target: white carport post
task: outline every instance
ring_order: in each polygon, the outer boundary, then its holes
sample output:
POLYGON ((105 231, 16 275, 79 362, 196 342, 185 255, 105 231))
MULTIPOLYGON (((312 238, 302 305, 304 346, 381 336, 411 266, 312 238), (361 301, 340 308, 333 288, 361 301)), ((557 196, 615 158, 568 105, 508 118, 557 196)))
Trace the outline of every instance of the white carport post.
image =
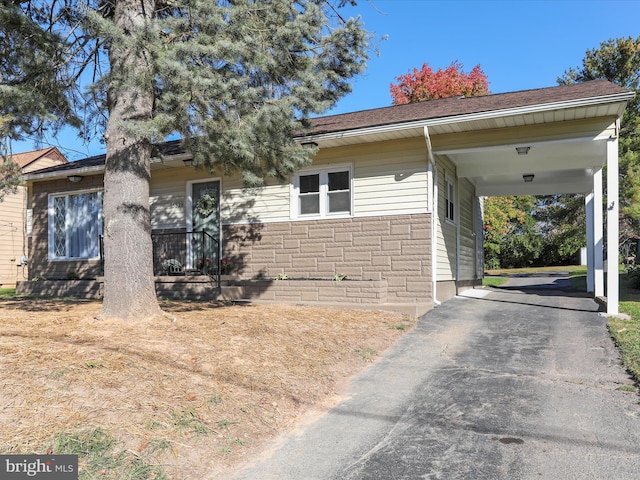
POLYGON ((593 177, 593 241, 594 249, 593 256, 594 280, 594 297, 604 297, 603 252, 603 185, 602 178, 603 174, 601 166, 595 170, 593 177))
POLYGON ((618 315, 619 289, 619 275, 618 268, 619 246, 619 190, 618 167, 618 140, 619 122, 616 126, 616 134, 609 139, 607 143, 607 290, 606 294, 607 298, 607 315, 618 315))
POLYGON ((586 247, 587 253, 586 257, 587 267, 587 293, 594 293, 594 252, 595 248, 594 239, 594 194, 592 192, 585 196, 586 220, 586 247))

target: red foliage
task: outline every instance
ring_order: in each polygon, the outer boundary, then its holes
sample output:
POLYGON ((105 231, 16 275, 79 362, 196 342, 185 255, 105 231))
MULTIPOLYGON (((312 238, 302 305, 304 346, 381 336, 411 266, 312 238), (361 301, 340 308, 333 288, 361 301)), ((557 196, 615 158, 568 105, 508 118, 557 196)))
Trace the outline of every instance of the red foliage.
POLYGON ((414 68, 412 72, 397 77, 398 84, 390 84, 390 90, 394 105, 419 102, 423 101, 462 95, 467 96, 476 96, 488 94, 488 79, 478 64, 467 74, 462 70, 463 65, 454 60, 445 70, 439 69, 435 72, 425 63, 420 70, 414 68))

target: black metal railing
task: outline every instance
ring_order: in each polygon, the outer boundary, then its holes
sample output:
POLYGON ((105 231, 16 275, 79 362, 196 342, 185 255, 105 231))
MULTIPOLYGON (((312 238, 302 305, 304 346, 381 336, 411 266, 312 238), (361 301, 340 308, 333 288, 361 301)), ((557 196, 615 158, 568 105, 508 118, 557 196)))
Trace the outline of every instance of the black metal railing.
MULTIPOLYGON (((193 232, 160 232, 151 234, 153 249, 153 272, 155 276, 174 275, 207 275, 215 278, 218 285, 220 285, 220 241, 206 231, 195 231, 193 232)), ((100 258, 103 266, 103 237, 100 236, 100 258)))

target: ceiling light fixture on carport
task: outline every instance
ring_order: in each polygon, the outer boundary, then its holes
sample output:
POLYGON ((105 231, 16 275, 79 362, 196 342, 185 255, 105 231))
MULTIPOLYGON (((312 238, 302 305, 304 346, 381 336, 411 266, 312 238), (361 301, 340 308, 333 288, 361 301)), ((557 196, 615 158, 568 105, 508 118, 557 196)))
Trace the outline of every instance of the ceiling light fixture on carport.
POLYGON ((527 155, 529 151, 531 148, 530 146, 527 146, 523 147, 516 147, 517 154, 520 155, 527 155))
POLYGON ((529 174, 523 174, 523 178, 524 182, 529 183, 533 182, 534 176, 536 176, 532 173, 527 173, 529 174))

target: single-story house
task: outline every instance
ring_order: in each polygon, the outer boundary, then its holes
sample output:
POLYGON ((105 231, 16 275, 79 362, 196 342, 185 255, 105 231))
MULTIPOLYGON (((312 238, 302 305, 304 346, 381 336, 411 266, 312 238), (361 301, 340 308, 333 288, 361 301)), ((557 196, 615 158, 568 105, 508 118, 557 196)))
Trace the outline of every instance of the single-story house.
MULTIPOLYGON (((311 167, 295 172, 287 183, 271 182, 261 189, 244 189, 239 178, 216 174, 190 165, 190 154, 181 149, 179 141, 164 143, 162 159, 153 158, 150 188, 154 254, 159 295, 180 290, 176 285, 200 278, 197 274, 225 273, 221 285, 210 283, 220 296, 258 301, 346 303, 379 308, 397 308, 420 314, 461 291, 479 284, 483 276, 482 235, 482 196, 495 195, 585 193, 588 212, 588 248, 589 288, 598 296, 604 296, 602 169, 608 163, 608 258, 617 258, 617 149, 619 121, 632 92, 603 80, 578 84, 468 98, 458 97, 315 118, 310 133, 296 140, 319 146, 311 167)), ((32 194, 33 222, 30 261, 31 276, 47 279, 100 279, 104 156, 98 156, 26 175, 32 194)), ((617 269, 608 269, 609 313, 617 313, 617 269)), ((36 288, 33 283, 19 287, 26 291, 36 288)))
MULTIPOLYGON (((0 286, 9 287, 15 286, 17 281, 28 279, 27 256, 27 238, 30 233, 26 228, 32 224, 26 216, 31 211, 27 203, 28 199, 27 186, 19 185, 15 192, 6 194, 0 201, 0 286)), ((44 168, 67 163, 67 160, 56 147, 50 147, 45 149, 10 155, 8 159, 18 165, 22 173, 26 174, 44 168)))

